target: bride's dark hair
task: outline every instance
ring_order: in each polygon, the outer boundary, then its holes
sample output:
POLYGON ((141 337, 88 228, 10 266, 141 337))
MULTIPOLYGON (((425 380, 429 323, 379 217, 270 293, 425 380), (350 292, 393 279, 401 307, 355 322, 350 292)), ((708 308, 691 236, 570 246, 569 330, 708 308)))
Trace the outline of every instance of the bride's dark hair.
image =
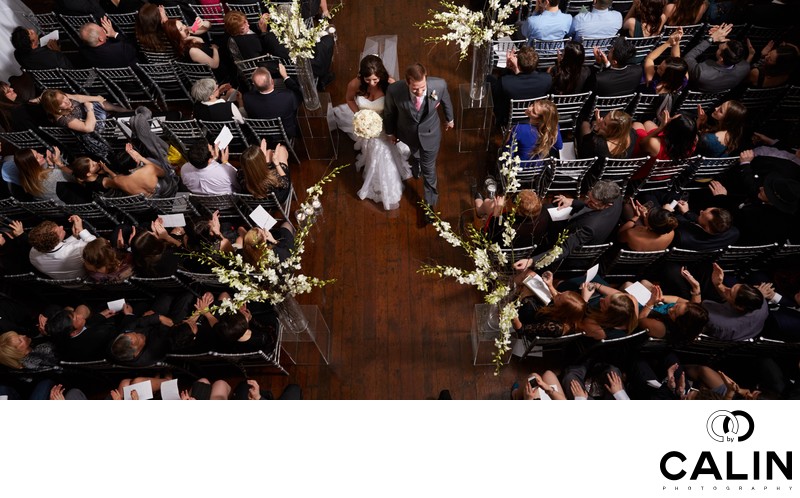
POLYGON ((359 93, 361 96, 366 95, 368 87, 364 80, 367 77, 374 75, 378 76, 379 80, 378 84, 385 95, 385 93, 389 84, 389 75, 380 57, 376 55, 366 55, 361 61, 358 75, 360 80, 359 93))

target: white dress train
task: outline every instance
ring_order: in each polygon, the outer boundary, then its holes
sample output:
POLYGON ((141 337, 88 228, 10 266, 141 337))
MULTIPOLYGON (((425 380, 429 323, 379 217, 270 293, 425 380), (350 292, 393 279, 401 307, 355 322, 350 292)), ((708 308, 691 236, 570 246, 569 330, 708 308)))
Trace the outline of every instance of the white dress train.
MULTIPOLYGON (((404 186, 403 181, 411 176, 411 169, 407 160, 410 152, 407 146, 400 142, 396 144, 389 141, 386 135, 383 131, 379 137, 366 139, 356 137, 356 149, 362 151, 355 164, 358 170, 363 169, 363 183, 357 194, 360 199, 369 199, 382 204, 385 210, 398 209, 404 186)), ((336 110, 343 109, 334 113, 340 130, 352 132, 353 126, 353 114, 351 109, 345 104, 346 111, 339 105, 336 110)), ((373 101, 361 96, 356 96, 356 103, 359 109, 369 109, 383 115, 385 97, 381 97, 373 101)))

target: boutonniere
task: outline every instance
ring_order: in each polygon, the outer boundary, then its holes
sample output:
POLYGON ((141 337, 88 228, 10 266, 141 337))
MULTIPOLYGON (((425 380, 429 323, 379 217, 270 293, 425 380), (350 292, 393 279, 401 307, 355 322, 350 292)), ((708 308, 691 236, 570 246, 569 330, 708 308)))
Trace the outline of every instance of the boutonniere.
POLYGON ((434 90, 430 93, 429 97, 431 100, 436 101, 438 100, 438 96, 436 90, 434 90))

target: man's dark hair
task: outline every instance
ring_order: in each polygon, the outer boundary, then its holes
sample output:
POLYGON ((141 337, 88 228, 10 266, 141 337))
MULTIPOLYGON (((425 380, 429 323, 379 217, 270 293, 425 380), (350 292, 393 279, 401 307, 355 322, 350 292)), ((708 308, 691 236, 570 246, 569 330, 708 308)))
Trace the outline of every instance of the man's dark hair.
POLYGON ((211 154, 208 149, 209 145, 204 139, 195 143, 189 148, 187 156, 188 161, 197 169, 202 169, 209 165, 207 164, 211 158, 211 154))
POLYGON ((723 65, 728 66, 734 65, 745 59, 746 51, 742 43, 736 40, 732 40, 727 42, 724 48, 723 48, 721 56, 723 61, 723 65))
POLYGON ((739 288, 734 301, 735 306, 742 310, 745 314, 759 309, 763 306, 764 300, 763 294, 756 288, 747 284, 742 284, 739 288))
POLYGON ((227 342, 236 342, 244 335, 248 328, 248 322, 245 316, 242 312, 238 312, 235 314, 227 314, 219 317, 218 322, 214 325, 213 329, 221 338, 227 342))
POLYGON ((28 52, 32 50, 31 41, 28 30, 26 28, 19 26, 12 31, 11 38, 11 43, 15 50, 22 52, 28 52))
POLYGON ((732 222, 732 217, 729 211, 721 208, 713 208, 711 211, 712 216, 709 222, 709 228, 713 234, 717 234, 725 232, 730 229, 732 222))
POLYGON ((594 5, 594 7, 596 7, 600 9, 609 9, 612 3, 612 0, 595 0, 594 5))
POLYGON ((622 37, 617 37, 612 45, 613 50, 612 57, 620 67, 625 66, 633 59, 636 54, 636 48, 632 42, 622 37))
POLYGON ((524 46, 517 51, 517 64, 522 74, 529 74, 536 70, 538 63, 538 54, 532 47, 524 46))
POLYGON ((63 340, 68 339, 73 329, 73 310, 64 309, 58 312, 46 321, 45 330, 48 336, 55 340, 63 340))
POLYGON ((112 343, 111 348, 111 354, 114 359, 120 361, 133 361, 137 356, 138 352, 133 345, 129 335, 126 332, 117 336, 112 343))

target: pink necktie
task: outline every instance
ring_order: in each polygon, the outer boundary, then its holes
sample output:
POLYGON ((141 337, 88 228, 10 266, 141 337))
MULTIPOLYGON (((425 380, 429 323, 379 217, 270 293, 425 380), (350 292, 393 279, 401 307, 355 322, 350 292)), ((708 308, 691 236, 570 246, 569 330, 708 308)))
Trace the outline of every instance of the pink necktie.
POLYGON ((416 96, 415 108, 417 112, 418 111, 421 109, 423 98, 422 96, 416 96))

